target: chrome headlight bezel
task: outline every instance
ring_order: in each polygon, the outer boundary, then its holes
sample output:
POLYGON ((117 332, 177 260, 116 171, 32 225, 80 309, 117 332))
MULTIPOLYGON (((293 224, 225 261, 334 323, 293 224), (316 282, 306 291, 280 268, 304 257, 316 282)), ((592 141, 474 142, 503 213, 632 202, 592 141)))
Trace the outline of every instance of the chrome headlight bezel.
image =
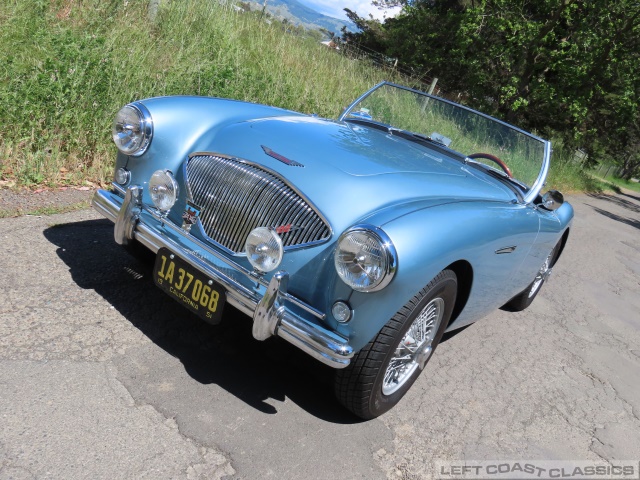
POLYGON ((342 233, 337 242, 334 257, 335 268, 340 278, 354 290, 367 293, 381 290, 389 284, 395 275, 398 263, 397 252, 389 236, 380 228, 372 225, 360 224, 352 227, 342 233), (357 278, 349 268, 350 264, 356 264, 364 272, 363 264, 373 265, 376 276, 373 280, 366 273, 357 278), (379 255, 374 255, 370 252, 362 251, 366 241, 379 255), (354 246, 359 247, 357 252, 353 252, 354 246))
POLYGON ((113 140, 120 152, 126 155, 136 157, 144 154, 150 145, 153 134, 153 121, 149 111, 141 102, 134 102, 121 108, 115 117, 112 126, 112 136, 113 140), (132 114, 137 118, 130 123, 132 114))

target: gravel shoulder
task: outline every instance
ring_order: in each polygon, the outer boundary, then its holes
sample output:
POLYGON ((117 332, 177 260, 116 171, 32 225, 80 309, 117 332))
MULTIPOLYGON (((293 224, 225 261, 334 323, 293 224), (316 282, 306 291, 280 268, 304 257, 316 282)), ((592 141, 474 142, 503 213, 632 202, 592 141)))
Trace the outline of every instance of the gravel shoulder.
POLYGON ((95 189, 90 187, 75 187, 41 188, 32 190, 23 188, 19 189, 0 188, 0 218, 13 217, 29 214, 51 214, 84 208, 88 207, 95 189))
MULTIPOLYGON (((150 265, 133 258, 113 242, 113 225, 88 208, 55 215, 39 214, 0 219, 3 252, 0 256, 0 395, 0 480, 41 478, 268 479, 326 478, 435 479, 437 461, 512 460, 577 460, 612 463, 640 457, 640 194, 627 193, 620 195, 571 195, 576 216, 569 242, 551 278, 529 309, 519 313, 499 311, 445 340, 406 398, 393 410, 375 421, 361 422, 346 414, 332 398, 331 371, 277 338, 262 342, 252 340, 250 320, 229 308, 219 326, 211 326, 190 315, 150 283, 150 265)), ((59 208, 56 198, 75 203, 89 200, 92 192, 9 194, 0 189, 0 210, 35 211, 43 204, 59 208)))

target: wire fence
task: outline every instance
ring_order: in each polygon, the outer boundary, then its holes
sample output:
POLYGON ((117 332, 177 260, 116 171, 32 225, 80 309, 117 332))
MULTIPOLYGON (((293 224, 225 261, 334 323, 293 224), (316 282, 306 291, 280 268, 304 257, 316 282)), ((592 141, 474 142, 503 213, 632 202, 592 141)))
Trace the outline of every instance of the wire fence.
POLYGON ((604 164, 600 164, 596 170, 594 170, 595 174, 600 177, 605 179, 608 177, 620 177, 622 173, 623 169, 617 166, 613 165, 604 164))
POLYGON ((413 69, 403 66, 397 58, 388 57, 364 46, 346 42, 342 42, 338 44, 340 53, 350 58, 370 63, 374 67, 387 71, 394 77, 400 77, 405 84, 424 91, 430 91, 433 87, 431 93, 440 97, 452 100, 459 101, 462 95, 446 90, 438 81, 437 77, 429 75, 430 72, 418 72, 413 69))

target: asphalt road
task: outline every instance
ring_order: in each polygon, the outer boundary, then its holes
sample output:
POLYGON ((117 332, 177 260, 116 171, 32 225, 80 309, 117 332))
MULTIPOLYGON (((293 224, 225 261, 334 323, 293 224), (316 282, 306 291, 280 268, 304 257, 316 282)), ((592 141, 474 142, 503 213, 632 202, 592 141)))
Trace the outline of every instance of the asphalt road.
POLYGON ((609 196, 573 196, 576 219, 565 253, 533 305, 523 313, 497 312, 446 340, 401 405, 377 420, 362 423, 345 412, 332 398, 331 371, 277 338, 260 343, 251 338, 249 319, 229 308, 219 326, 211 326, 186 313, 149 281, 150 267, 127 254, 112 239, 112 224, 89 210, 43 217, 30 216, 0 220, 0 478, 113 479, 176 479, 181 478, 304 479, 427 479, 435 476, 434 464, 440 460, 640 460, 640 194, 609 196))

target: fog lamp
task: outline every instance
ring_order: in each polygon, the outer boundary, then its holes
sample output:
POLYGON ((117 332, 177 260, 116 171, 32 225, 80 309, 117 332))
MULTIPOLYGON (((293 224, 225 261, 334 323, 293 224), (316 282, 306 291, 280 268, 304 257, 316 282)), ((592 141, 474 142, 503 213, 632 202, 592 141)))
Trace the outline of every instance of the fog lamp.
POLYGON ((157 209, 166 214, 172 208, 176 201, 178 194, 178 185, 170 170, 157 170, 151 177, 149 181, 149 191, 153 202, 157 209))
POLYGON ((258 227, 250 232, 245 243, 245 250, 248 259, 252 266, 259 272, 266 273, 273 270, 279 266, 283 257, 283 244, 280 237, 273 228, 263 227, 258 227))

